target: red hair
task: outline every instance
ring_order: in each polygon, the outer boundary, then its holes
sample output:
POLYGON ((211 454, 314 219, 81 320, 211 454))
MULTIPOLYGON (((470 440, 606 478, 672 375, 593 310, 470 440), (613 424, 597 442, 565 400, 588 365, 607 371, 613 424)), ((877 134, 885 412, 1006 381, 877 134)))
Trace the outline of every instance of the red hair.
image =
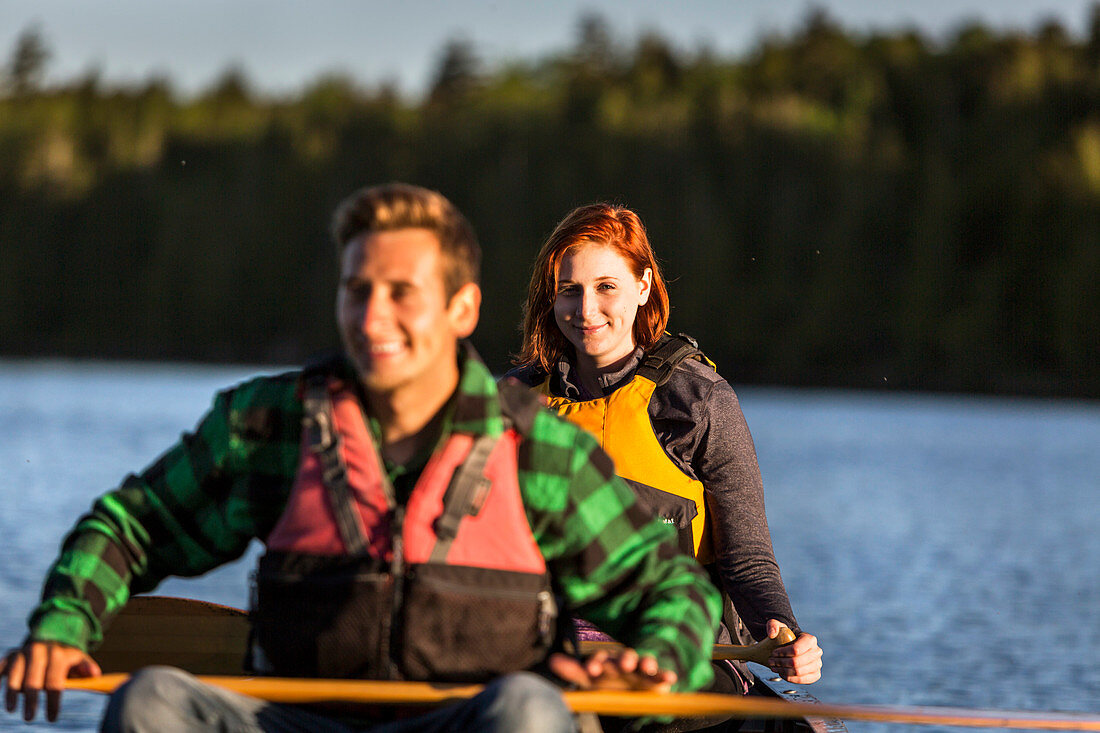
POLYGON ((557 274, 562 258, 572 249, 587 244, 609 245, 624 259, 635 278, 641 279, 646 269, 650 269, 652 274, 651 292, 647 302, 639 307, 633 326, 634 342, 645 350, 655 344, 665 330, 669 312, 667 290, 653 251, 640 218, 630 209, 598 202, 576 208, 559 223, 536 257, 524 307, 523 340, 517 363, 535 365, 548 372, 571 347, 555 322, 554 307, 557 291, 557 274))

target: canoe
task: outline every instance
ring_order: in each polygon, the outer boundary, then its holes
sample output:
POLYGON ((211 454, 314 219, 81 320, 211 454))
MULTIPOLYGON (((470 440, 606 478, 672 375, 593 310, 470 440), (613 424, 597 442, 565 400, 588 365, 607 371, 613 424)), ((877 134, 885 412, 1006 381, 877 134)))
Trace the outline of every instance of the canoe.
MULTIPOLYGON (((478 693, 481 686, 392 681, 297 679, 245 676, 241 671, 248 635, 247 615, 241 610, 206 602, 175 598, 136 596, 107 629, 105 641, 95 655, 105 673, 100 677, 68 679, 66 689, 108 693, 124 682, 130 672, 150 664, 171 664, 195 673, 208 683, 279 703, 336 702, 371 704, 441 704, 478 693)), ((781 681, 766 668, 749 665, 759 679, 754 694, 744 696, 707 693, 660 693, 613 690, 564 690, 563 699, 584 720, 586 715, 700 717, 731 716, 746 723, 731 728, 741 731, 775 731, 828 733, 846 730, 843 720, 916 725, 950 726, 995 729, 1100 731, 1100 713, 976 709, 972 708, 821 703, 799 688, 781 681)), ((716 655, 732 654, 748 649, 716 644, 716 655)))
MULTIPOLYGON (((175 666, 197 675, 210 676, 241 676, 247 649, 249 626, 246 612, 241 609, 200 600, 162 596, 134 596, 105 630, 104 640, 93 655, 105 675, 129 674, 143 667, 158 664, 175 666)), ((847 729, 839 719, 801 716, 788 719, 769 718, 748 720, 738 729, 744 731, 776 731, 790 733, 837 733, 847 729)), ((811 695, 783 681, 765 667, 754 663, 753 668, 757 681, 751 695, 799 703, 817 703, 811 695)), ((718 646, 716 655, 742 657, 754 655, 753 647, 718 646)))
MULTIPOLYGON (((778 733, 845 733, 848 729, 841 719, 833 717, 806 715, 799 719, 756 719, 748 720, 738 729, 739 733, 774 731, 778 733)), ((804 690, 787 682, 766 667, 750 662, 749 667, 755 678, 755 684, 750 694, 758 695, 768 698, 774 697, 784 701, 817 706, 819 702, 815 697, 804 690)))

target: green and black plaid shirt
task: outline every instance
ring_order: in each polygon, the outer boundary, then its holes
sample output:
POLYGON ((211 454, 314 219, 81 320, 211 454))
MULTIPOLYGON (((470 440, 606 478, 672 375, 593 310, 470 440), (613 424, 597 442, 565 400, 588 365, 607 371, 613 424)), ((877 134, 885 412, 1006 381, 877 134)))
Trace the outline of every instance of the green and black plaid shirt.
MULTIPOLYGON (((253 538, 266 538, 283 511, 298 467, 302 410, 299 394, 301 371, 256 379, 220 393, 198 426, 139 476, 129 476, 118 489, 101 497, 68 537, 46 580, 42 601, 29 618, 31 639, 58 642, 88 650, 101 640, 103 624, 126 603, 131 593, 148 592, 168 575, 196 576, 239 557, 253 538)), ((588 433, 546 411, 540 411, 518 454, 520 487, 533 535, 569 606, 568 611, 585 617, 644 654, 651 654, 679 675, 678 689, 697 689, 711 679, 710 650, 720 611, 719 596, 695 562, 677 550, 674 530, 636 506, 633 494, 614 474, 611 462, 588 433)), ((478 359, 463 356, 460 383, 441 433, 500 434, 503 425, 496 387, 490 373, 478 359)))

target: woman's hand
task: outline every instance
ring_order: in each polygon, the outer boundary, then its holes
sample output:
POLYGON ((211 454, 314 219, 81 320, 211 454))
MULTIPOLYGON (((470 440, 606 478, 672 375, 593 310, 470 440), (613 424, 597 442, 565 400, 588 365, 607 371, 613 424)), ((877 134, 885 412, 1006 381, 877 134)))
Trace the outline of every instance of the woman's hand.
POLYGON ((582 689, 648 690, 667 693, 678 678, 675 672, 661 668, 653 656, 640 656, 633 648, 626 648, 613 654, 601 649, 583 661, 562 653, 554 653, 549 660, 550 669, 561 679, 582 689))
MULTIPOLYGON (((793 642, 776 648, 772 653, 767 666, 779 674, 787 681, 794 684, 810 684, 820 679, 822 666, 822 651, 815 636, 803 633, 793 642)), ((767 623, 768 638, 776 638, 781 628, 789 628, 777 620, 771 619, 767 623)))

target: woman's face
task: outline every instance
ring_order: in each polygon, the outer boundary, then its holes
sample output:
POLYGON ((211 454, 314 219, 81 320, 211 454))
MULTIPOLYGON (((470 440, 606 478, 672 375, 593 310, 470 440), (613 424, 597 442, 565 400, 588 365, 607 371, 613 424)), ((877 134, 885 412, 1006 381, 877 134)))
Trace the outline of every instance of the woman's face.
POLYGON ((561 260, 557 274, 557 287, 554 309, 556 323, 568 341, 575 346, 581 366, 590 365, 598 369, 612 365, 632 353, 635 347, 633 325, 639 307, 648 301, 653 273, 647 268, 640 279, 635 277, 626 259, 607 244, 588 243, 570 249, 561 260))

